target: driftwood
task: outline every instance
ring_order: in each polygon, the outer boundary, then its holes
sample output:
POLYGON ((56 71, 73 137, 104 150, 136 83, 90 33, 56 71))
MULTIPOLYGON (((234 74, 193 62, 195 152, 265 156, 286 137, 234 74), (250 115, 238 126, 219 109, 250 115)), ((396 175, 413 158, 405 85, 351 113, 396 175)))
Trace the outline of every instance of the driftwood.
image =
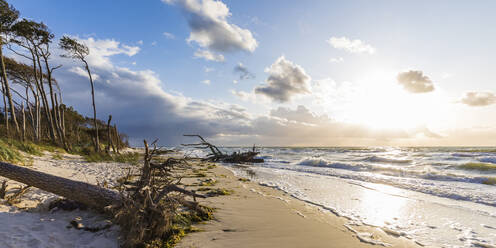
POLYGON ((224 153, 216 146, 206 141, 202 136, 195 134, 187 134, 186 137, 198 137, 201 142, 192 144, 182 144, 183 146, 192 147, 200 149, 209 149, 211 153, 206 156, 205 160, 216 162, 221 161, 219 162, 234 163, 262 163, 265 161, 260 158, 255 157, 260 153, 256 151, 256 147, 254 145, 251 151, 243 152, 235 152, 229 155, 224 153))
POLYGON ((20 198, 32 187, 28 185, 29 186, 20 187, 19 186, 18 191, 8 197, 7 198, 7 203, 11 205, 12 205, 16 203, 20 202, 20 198))
MULTIPOLYGON (((120 192, 111 190, 94 185, 64 178, 3 162, 0 162, 0 176, 8 178, 29 185, 18 191, 21 193, 30 187, 35 187, 67 198, 98 210, 105 211, 113 216, 113 222, 118 224, 121 228, 123 239, 122 247, 142 247, 155 242, 166 243, 174 241, 178 217, 191 216, 191 221, 202 221, 210 219, 212 210, 198 204, 195 198, 206 198, 204 196, 177 186, 181 179, 174 175, 174 168, 187 165, 186 160, 170 158, 161 163, 151 161, 157 149, 150 150, 145 140, 145 153, 144 162, 138 181, 127 181, 133 178, 129 176, 121 183, 120 192), (192 197, 193 201, 186 199, 186 196, 192 197)), ((75 222, 70 224, 78 229, 87 230, 75 222)))
MULTIPOLYGON (((122 182, 132 186, 125 189, 130 193, 123 197, 122 207, 115 212, 115 219, 119 224, 124 235, 124 247, 149 247, 145 244, 171 242, 168 240, 174 240, 174 227, 177 216, 183 216, 187 215, 202 216, 200 220, 208 220, 205 216, 209 217, 208 209, 199 205, 196 201, 197 197, 205 198, 205 196, 181 188, 176 185, 181 180, 173 175, 173 171, 174 167, 185 165, 185 160, 170 158, 161 163, 155 163, 151 160, 158 150, 153 142, 154 149, 150 150, 147 142, 144 140, 145 150, 144 165, 138 182, 122 182), (193 197, 193 201, 185 200, 184 195, 193 197)), ((150 247, 160 247, 158 245, 150 247)))
POLYGON ((72 180, 37 171, 3 162, 0 162, 0 176, 4 177, 56 194, 85 204, 92 207, 103 210, 107 206, 121 203, 121 195, 117 192, 86 183, 72 180))

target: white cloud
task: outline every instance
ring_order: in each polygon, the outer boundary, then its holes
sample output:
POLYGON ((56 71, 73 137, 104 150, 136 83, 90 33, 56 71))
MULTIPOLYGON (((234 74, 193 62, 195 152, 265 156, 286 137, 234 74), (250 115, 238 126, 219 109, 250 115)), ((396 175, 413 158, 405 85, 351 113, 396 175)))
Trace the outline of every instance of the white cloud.
MULTIPOLYGON (((89 77, 88 72, 84 69, 80 67, 76 66, 74 66, 70 68, 69 71, 78 75, 86 78, 89 79, 89 77)), ((92 73, 92 79, 96 81, 100 79, 100 76, 98 74, 94 73, 92 73)))
POLYGON ((163 32, 163 35, 168 39, 175 39, 175 35, 171 33, 167 32, 163 32))
POLYGON ((233 84, 237 84, 239 82, 237 80, 233 80, 233 84))
POLYGON ((403 86, 404 89, 412 93, 425 93, 429 92, 434 91, 434 87, 431 80, 426 76, 424 76, 422 71, 417 71, 411 70, 406 72, 402 72, 398 74, 397 79, 398 83, 403 86))
POLYGON ((344 61, 344 58, 340 57, 336 58, 331 58, 329 61, 329 62, 334 63, 340 63, 344 61))
POLYGON ((247 51, 252 52, 257 48, 258 43, 252 34, 250 30, 242 28, 234 24, 228 22, 228 18, 231 14, 227 5, 220 1, 210 0, 161 0, 168 4, 173 4, 178 3, 188 14, 188 23, 191 29, 191 33, 187 40, 190 43, 195 43, 202 48, 217 52, 224 52, 247 51))
POLYGON ((88 47, 90 52, 87 58, 87 62, 95 66, 99 66, 108 67, 111 63, 109 57, 114 55, 123 54, 131 57, 138 53, 141 49, 137 46, 131 46, 125 45, 113 39, 107 39, 95 40, 94 38, 82 39, 76 36, 77 37, 72 37, 80 41, 88 47))
POLYGON ((346 37, 332 37, 326 41, 332 46, 337 49, 342 49, 352 53, 365 53, 374 54, 375 52, 375 48, 370 45, 365 43, 360 40, 356 39, 355 40, 351 40, 346 37))
POLYGON ((214 71, 215 69, 211 67, 204 67, 205 74, 206 73, 208 73, 214 71))
POLYGON ((225 59, 223 55, 214 53, 208 50, 197 50, 194 54, 195 57, 198 58, 202 58, 206 60, 211 61, 221 62, 225 61, 225 59))
MULTIPOLYGON (((262 104, 264 105, 270 103, 270 99, 264 95, 261 95, 257 94, 253 91, 249 92, 240 90, 241 91, 234 90, 230 90, 231 94, 242 100, 242 101, 249 102, 256 104, 262 104)), ((237 80, 235 84, 239 83, 237 82, 237 80)))
POLYGON ((469 106, 475 107, 486 106, 496 103, 496 96, 494 93, 490 92, 466 92, 462 98, 461 98, 460 102, 469 106))
POLYGON ((200 82, 207 85, 209 85, 211 84, 211 81, 207 79, 208 80, 204 80, 200 82))
POLYGON ((152 46, 156 46, 157 44, 156 40, 155 42, 154 40, 151 44, 152 46))
POLYGON ((268 68, 264 71, 270 75, 266 80, 266 84, 256 87, 254 91, 255 93, 264 95, 278 102, 287 102, 297 95, 310 93, 310 82, 311 78, 302 67, 288 60, 283 56, 281 56, 268 68))
POLYGON ((297 121, 303 123, 307 123, 314 124, 323 123, 331 120, 326 116, 318 116, 310 111, 308 108, 302 105, 298 105, 296 109, 294 110, 284 107, 279 107, 270 111, 270 115, 276 117, 282 118, 291 121, 297 121))
POLYGON ((136 43, 139 45, 143 45, 143 40, 140 40, 136 43))
POLYGON ((450 73, 445 72, 445 73, 442 74, 441 78, 444 79, 452 78, 454 75, 450 73))

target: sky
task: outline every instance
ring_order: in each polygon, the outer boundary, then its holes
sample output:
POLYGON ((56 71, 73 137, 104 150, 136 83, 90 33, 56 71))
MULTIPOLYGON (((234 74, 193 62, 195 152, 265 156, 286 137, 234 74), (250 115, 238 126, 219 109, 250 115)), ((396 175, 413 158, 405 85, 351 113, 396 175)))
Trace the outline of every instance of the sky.
MULTIPOLYGON (((215 142, 228 145, 317 146, 492 146, 496 137, 496 102, 493 61, 496 56, 496 19, 492 10, 496 9, 496 1, 308 1, 175 0, 117 1, 10 0, 24 18, 43 21, 58 38, 65 34, 78 39, 90 48, 89 63, 96 77, 96 100, 98 117, 105 120, 111 113, 120 130, 128 134, 132 144, 139 145, 143 139, 158 138, 161 145, 175 145, 189 141, 181 134, 192 133, 204 135, 215 142)), ((64 94, 64 102, 89 116, 91 112, 90 85, 80 63, 60 57, 61 52, 54 43, 52 63, 64 65, 55 74, 64 94)))

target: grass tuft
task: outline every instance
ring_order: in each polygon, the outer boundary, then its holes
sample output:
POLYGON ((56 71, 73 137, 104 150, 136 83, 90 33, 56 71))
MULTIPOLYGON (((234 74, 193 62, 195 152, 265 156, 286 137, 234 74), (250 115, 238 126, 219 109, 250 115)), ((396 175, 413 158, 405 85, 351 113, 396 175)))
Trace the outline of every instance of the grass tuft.
POLYGON ((130 153, 116 154, 110 155, 106 153, 91 153, 87 155, 83 155, 86 161, 91 162, 115 162, 133 164, 138 164, 139 160, 140 160, 141 156, 139 153, 135 152, 134 153, 130 153))
POLYGON ((24 161, 24 160, 20 153, 14 148, 0 139, 0 161, 8 162, 13 163, 18 163, 24 161))

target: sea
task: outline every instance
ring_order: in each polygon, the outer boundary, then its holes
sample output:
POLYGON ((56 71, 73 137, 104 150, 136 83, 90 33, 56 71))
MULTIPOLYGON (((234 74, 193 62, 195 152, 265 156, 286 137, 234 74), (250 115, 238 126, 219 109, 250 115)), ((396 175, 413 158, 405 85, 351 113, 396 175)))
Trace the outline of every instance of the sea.
MULTIPOLYGON (((295 198, 319 207, 329 212, 348 219, 350 225, 366 225, 380 228, 390 235, 405 237, 425 246, 444 247, 496 247, 496 147, 309 147, 258 147, 259 157, 265 159, 264 163, 239 165, 224 164, 238 176, 249 178, 257 183, 283 191, 295 198)), ((245 151, 249 148, 235 147, 225 147, 224 152, 245 151)), ((201 151, 195 154, 202 157, 201 151)))

